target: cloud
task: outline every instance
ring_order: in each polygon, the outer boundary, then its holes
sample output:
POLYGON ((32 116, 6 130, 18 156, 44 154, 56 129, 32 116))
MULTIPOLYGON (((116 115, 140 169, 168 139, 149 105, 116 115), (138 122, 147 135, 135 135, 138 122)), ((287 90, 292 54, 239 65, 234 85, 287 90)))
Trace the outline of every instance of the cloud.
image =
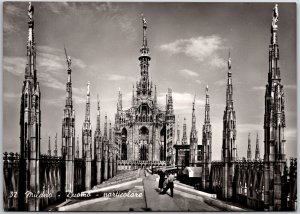
POLYGON ((221 80, 216 81, 215 80, 214 85, 221 86, 225 86, 226 84, 226 80, 225 79, 221 79, 221 80))
POLYGON ((24 13, 24 9, 20 7, 16 6, 21 4, 16 4, 12 2, 7 2, 5 3, 4 4, 4 9, 3 7, 4 13, 5 13, 9 15, 14 16, 23 17, 26 12, 26 10, 24 13))
POLYGON ((126 80, 135 81, 136 79, 136 78, 128 76, 121 75, 117 74, 106 74, 105 73, 104 78, 111 81, 117 81, 126 80))
MULTIPOLYGON (((66 65, 65 58, 63 50, 57 49, 51 47, 45 46, 38 46, 37 49, 38 54, 37 59, 37 74, 39 82, 45 86, 49 88, 57 89, 61 90, 65 90, 65 79, 60 80, 59 78, 62 77, 62 71, 66 71, 66 65)), ((4 72, 8 72, 16 76, 21 76, 25 75, 26 57, 3 57, 3 68, 4 72)), ((83 69, 87 66, 82 60, 72 57, 72 69, 77 70, 83 69)), ((81 94, 82 90, 73 87, 73 91, 76 93, 81 94)))
POLYGON ((219 56, 219 51, 225 48, 224 44, 224 40, 220 37, 216 35, 212 35, 210 36, 201 36, 193 38, 187 39, 179 39, 167 44, 161 45, 160 49, 169 53, 172 54, 170 55, 183 53, 187 56, 191 57, 198 62, 203 62, 214 68, 223 68, 226 66, 226 62, 219 56))
POLYGON ((4 72, 8 72, 16 76, 20 76, 25 75, 26 60, 25 57, 10 57, 4 56, 3 59, 3 70, 4 72))
MULTIPOLYGON (((172 94, 174 110, 175 110, 177 114, 178 112, 182 113, 186 112, 190 112, 192 108, 192 104, 194 100, 195 95, 186 92, 182 93, 177 92, 173 92, 172 94)), ((166 94, 164 93, 160 93, 158 97, 158 102, 164 106, 165 106, 166 94)), ((195 105, 204 105, 205 103, 205 101, 201 99, 197 98, 197 96, 196 95, 195 105)))
POLYGON ((195 72, 188 69, 183 69, 179 70, 179 73, 183 75, 183 76, 188 78, 189 77, 195 77, 199 76, 199 74, 195 72))
POLYGON ((253 89, 251 90, 259 91, 267 89, 264 87, 266 86, 255 86, 251 88, 253 89))
POLYGON ((200 85, 201 83, 202 85, 202 81, 198 80, 195 80, 196 83, 200 85))
POLYGON ((255 132, 264 130, 263 129, 263 124, 255 124, 247 123, 245 124, 237 124, 237 132, 244 133, 255 132))

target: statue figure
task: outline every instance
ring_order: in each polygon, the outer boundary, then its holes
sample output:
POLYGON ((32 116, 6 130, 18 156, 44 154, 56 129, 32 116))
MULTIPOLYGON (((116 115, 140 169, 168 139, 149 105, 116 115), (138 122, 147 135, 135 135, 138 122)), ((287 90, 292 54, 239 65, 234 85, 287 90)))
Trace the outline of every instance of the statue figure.
POLYGON ((276 23, 278 22, 278 15, 279 17, 278 10, 278 4, 275 4, 275 7, 273 8, 272 21, 272 27, 277 27, 276 23))
POLYGON ((147 24, 146 20, 143 15, 144 14, 141 14, 143 23, 143 26, 147 26, 147 24))
POLYGON ((28 16, 30 20, 31 21, 32 21, 34 10, 33 6, 32 6, 31 2, 29 2, 28 11, 28 16))
POLYGON ((65 48, 64 48, 67 62, 68 66, 68 69, 72 68, 71 67, 71 60, 70 56, 68 56, 65 48))

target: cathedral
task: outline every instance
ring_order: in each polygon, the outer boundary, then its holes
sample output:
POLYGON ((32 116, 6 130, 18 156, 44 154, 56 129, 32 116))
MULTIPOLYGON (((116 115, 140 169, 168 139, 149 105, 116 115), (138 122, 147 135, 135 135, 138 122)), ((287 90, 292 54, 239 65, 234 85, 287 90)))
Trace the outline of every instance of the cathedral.
POLYGON ((149 77, 149 63, 151 59, 147 42, 147 22, 143 16, 143 40, 139 58, 140 64, 140 79, 137 81, 135 89, 133 85, 133 87, 131 108, 125 110, 122 107, 122 93, 119 91, 117 107, 117 112, 115 116, 115 131, 116 137, 119 143, 120 160, 128 163, 136 161, 145 161, 145 163, 162 163, 159 161, 164 161, 164 163, 171 164, 173 160, 173 145, 175 136, 175 117, 173 107, 172 94, 172 90, 168 88, 168 92, 166 96, 166 105, 165 109, 158 108, 156 86, 153 87, 152 82, 149 77))

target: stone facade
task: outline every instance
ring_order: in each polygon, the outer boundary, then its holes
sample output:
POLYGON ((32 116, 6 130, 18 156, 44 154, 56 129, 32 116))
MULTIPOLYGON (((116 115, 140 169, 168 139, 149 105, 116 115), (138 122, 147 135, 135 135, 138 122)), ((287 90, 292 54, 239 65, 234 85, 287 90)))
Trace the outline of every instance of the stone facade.
POLYGON ((157 101, 156 86, 155 86, 153 94, 153 84, 149 77, 149 63, 151 59, 149 55, 149 49, 147 43, 147 34, 146 36, 147 25, 146 21, 143 17, 143 41, 139 59, 140 63, 140 72, 141 76, 139 80, 136 84, 136 91, 133 90, 132 100, 132 104, 130 108, 125 111, 122 107, 122 93, 119 91, 117 107, 117 112, 115 116, 115 132, 116 140, 120 143, 119 148, 121 160, 130 162, 135 161, 149 161, 149 163, 156 161, 167 161, 170 165, 172 162, 173 147, 175 136, 175 116, 173 110, 172 92, 170 88, 166 97, 166 109, 161 109, 158 105, 157 101))

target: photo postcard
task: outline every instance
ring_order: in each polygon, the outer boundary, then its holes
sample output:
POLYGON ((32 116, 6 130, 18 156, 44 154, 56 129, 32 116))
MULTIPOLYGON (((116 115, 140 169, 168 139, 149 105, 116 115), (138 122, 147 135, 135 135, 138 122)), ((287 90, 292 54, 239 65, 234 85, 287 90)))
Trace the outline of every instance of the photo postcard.
POLYGON ((159 211, 165 212, 210 211, 297 211, 297 132, 296 3, 268 2, 250 3, 222 2, 26 2, 4 1, 3 6, 3 68, 3 211, 159 211))

